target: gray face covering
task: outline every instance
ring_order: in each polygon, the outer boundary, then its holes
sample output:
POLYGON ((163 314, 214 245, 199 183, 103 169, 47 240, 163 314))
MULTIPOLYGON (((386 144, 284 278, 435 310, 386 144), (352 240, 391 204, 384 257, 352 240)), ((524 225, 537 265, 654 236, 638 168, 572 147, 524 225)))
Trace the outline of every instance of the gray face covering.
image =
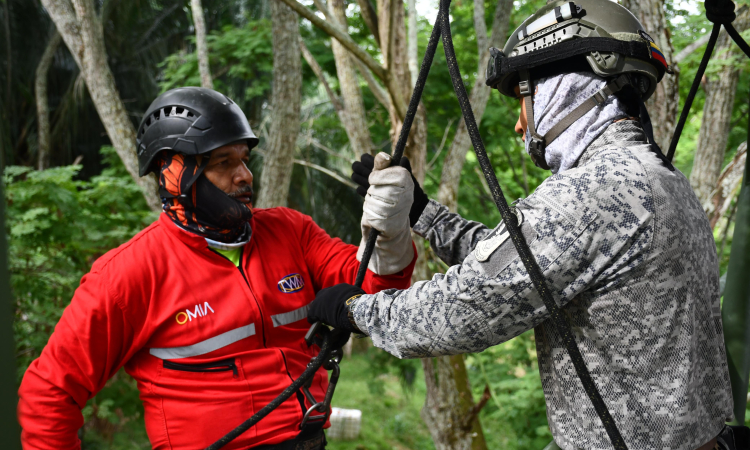
MULTIPOLYGON (((606 80, 592 73, 582 72, 574 72, 541 79, 535 83, 537 90, 534 96, 534 120, 537 132, 542 135, 606 85, 606 80)), ((617 97, 612 95, 602 104, 589 111, 571 125, 546 147, 545 159, 552 173, 562 172, 574 166, 585 149, 615 120, 628 117, 625 107, 617 97)), ((530 133, 527 127, 526 134, 526 151, 529 152, 530 133)))

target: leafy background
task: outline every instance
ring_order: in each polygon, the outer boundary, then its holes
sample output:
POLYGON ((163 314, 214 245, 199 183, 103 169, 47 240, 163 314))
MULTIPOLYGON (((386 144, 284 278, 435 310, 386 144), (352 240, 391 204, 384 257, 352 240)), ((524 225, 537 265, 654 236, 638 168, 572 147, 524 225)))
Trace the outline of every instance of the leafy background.
MULTIPOLYGON (((46 45, 46 33, 25 33, 28 29, 48 30, 50 21, 34 1, 6 0, 12 19, 11 35, 17 47, 3 65, 13 64, 14 98, 5 98, 0 125, 0 154, 4 160, 11 276, 16 308, 15 332, 20 380, 28 364, 40 353, 79 282, 98 257, 127 240, 157 217, 147 209, 143 198, 110 146, 70 54, 63 47, 57 51, 50 79, 53 134, 53 168, 40 172, 32 169, 36 153, 32 88, 34 65, 46 45)), ((120 91, 133 120, 137 121, 158 93, 176 86, 199 84, 189 5, 186 1, 148 0, 105 0, 100 3, 109 58, 120 91)), ((434 449, 419 413, 426 391, 419 361, 400 361, 357 340, 353 356, 342 363, 342 377, 333 405, 364 410, 362 437, 353 443, 332 443, 331 449, 434 449)), ((476 398, 488 385, 493 396, 480 415, 490 449, 542 449, 550 440, 532 332, 467 358, 467 367, 476 398)), ((267 135, 272 59, 268 0, 204 0, 214 84, 241 105, 264 147, 267 135)), ((134 382, 122 371, 84 408, 85 425, 81 432, 85 449, 149 447, 142 420, 143 411, 134 382)), ((518 104, 493 93, 479 128, 500 182, 511 201, 532 191, 547 175, 530 163, 513 128, 518 116, 518 104)), ((352 189, 317 171, 295 165, 289 199, 290 206, 312 216, 330 235, 358 244, 361 200, 352 189)), ((309 67, 303 63, 303 122, 296 156, 346 175, 353 157, 345 133, 330 102, 309 67)), ((443 158, 457 127, 460 113, 440 47, 422 98, 428 113, 428 173, 423 187, 433 199, 437 193, 443 158)), ((463 169, 458 210, 465 217, 494 226, 500 218, 482 182, 475 157, 470 151, 463 169)), ((473 4, 470 0, 454 0, 451 15, 455 47, 467 88, 476 78, 477 54, 472 20, 473 4)), ((677 52, 710 30, 700 1, 667 2, 671 35, 677 52)), ((700 89, 677 152, 676 167, 689 175, 705 96, 700 89)), ((336 73, 328 37, 304 21, 300 24, 303 39, 337 90, 336 73)), ((738 144, 745 139, 750 77, 740 76, 726 161, 733 157, 738 144)), ((390 152, 388 114, 363 85, 364 100, 374 144, 390 152)), ((375 47, 355 4, 348 8, 349 31, 357 43, 375 53, 375 47)), ((680 64, 680 96, 685 99, 702 54, 701 48, 680 64)), ((510 30, 543 4, 545 0, 516 0, 510 30)), ((423 54, 431 28, 427 17, 418 20, 419 54, 423 54)), ((731 229, 720 260, 723 274, 731 247, 731 229)), ((254 153, 250 165, 259 180, 262 158, 254 153)), ((486 20, 491 22, 496 4, 486 1, 486 20)), ((717 67, 713 62, 707 74, 714 77, 717 67)), ((747 61, 732 60, 747 71, 747 61)), ((0 82, 8 82, 2 70, 0 82)), ((445 268, 433 263, 435 271, 445 268)))

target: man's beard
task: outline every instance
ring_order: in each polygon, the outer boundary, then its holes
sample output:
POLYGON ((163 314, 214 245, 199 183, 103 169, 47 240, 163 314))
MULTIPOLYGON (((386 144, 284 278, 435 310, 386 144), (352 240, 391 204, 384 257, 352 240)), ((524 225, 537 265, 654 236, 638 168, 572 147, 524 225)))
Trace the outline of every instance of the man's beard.
POLYGON ((253 189, 251 185, 245 185, 236 191, 232 193, 228 194, 231 198, 237 199, 245 194, 249 194, 249 199, 248 204, 247 202, 248 207, 252 209, 253 205, 253 201, 254 193, 253 189))

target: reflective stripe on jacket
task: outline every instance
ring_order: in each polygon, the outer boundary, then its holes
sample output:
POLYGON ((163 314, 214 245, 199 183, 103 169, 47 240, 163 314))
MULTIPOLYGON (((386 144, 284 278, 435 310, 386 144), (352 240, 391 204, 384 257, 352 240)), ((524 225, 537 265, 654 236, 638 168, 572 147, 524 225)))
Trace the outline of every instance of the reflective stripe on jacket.
MULTIPOLYGON (((136 380, 145 409, 146 430, 154 449, 191 449, 207 447, 267 404, 300 375, 318 348, 309 349, 302 339, 309 327, 305 310, 319 289, 343 282, 353 283, 358 266, 355 247, 331 238, 308 217, 285 207, 254 211, 252 240, 245 246, 239 267, 207 247, 205 239, 175 226, 165 215, 127 243, 99 258, 84 278, 41 355, 27 370, 20 388, 18 414, 23 431, 22 439, 25 449, 79 449, 78 429, 84 424, 80 410, 122 366, 136 380)), ((300 394, 290 399, 226 448, 241 448, 281 442, 297 435, 304 411, 311 406, 300 394)), ((408 287, 414 261, 402 273, 383 277, 368 272, 363 288, 368 292, 408 287)), ((322 400, 327 384, 326 372, 320 369, 310 389, 316 398, 322 400)))

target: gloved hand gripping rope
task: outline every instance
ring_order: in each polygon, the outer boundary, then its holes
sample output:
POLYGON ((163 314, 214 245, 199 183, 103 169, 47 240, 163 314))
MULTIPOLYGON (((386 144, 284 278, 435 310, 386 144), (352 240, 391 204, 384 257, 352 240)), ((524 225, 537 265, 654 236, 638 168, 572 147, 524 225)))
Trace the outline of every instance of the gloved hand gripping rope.
MULTIPOLYGON (((432 31, 426 51, 392 159, 392 165, 397 165, 401 161, 409 133, 441 35, 451 78, 478 161, 487 181, 497 207, 506 225, 513 243, 556 328, 562 337, 569 355, 585 390, 602 422, 615 449, 628 449, 599 392, 585 364, 575 341, 569 324, 554 300, 541 271, 518 226, 517 220, 506 201, 483 144, 461 76, 453 46, 448 11, 452 0, 441 0, 437 19, 432 31)), ((338 376, 338 363, 340 359, 340 346, 348 339, 349 332, 334 329, 330 332, 321 322, 313 324, 305 339, 311 346, 316 336, 322 335, 319 355, 313 358, 304 372, 274 400, 234 430, 206 449, 219 449, 256 424, 310 381, 320 366, 334 371, 324 401, 315 403, 308 411, 303 422, 307 421, 314 410, 323 412, 323 416, 315 416, 314 419, 327 419, 328 410, 338 376)), ((707 16, 714 24, 710 40, 674 134, 667 156, 671 162, 693 99, 712 52, 722 24, 745 53, 750 57, 750 47, 730 24, 734 19, 734 3, 730 0, 706 1, 707 16)), ((379 232, 373 229, 367 241, 355 282, 355 287, 361 287, 379 232)))

